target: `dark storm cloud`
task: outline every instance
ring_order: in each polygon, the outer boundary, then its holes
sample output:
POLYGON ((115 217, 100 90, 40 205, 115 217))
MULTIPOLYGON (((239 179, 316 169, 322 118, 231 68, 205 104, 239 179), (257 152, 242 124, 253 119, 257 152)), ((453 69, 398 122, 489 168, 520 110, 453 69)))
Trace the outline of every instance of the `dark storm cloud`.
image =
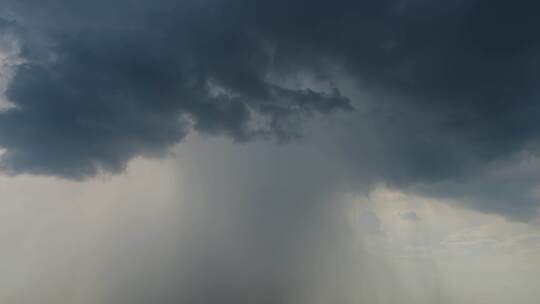
MULTIPOLYGON (((300 135, 299 124, 310 115, 351 108, 338 83, 335 90, 284 86, 276 80, 308 74, 336 84, 335 72, 353 81, 357 89, 368 92, 371 100, 350 100, 361 110, 348 130, 345 156, 353 175, 374 182, 382 181, 401 187, 417 183, 438 185, 426 193, 452 196, 461 189, 476 201, 477 208, 485 211, 507 213, 523 219, 535 209, 535 203, 530 198, 518 200, 515 214, 510 211, 513 204, 503 200, 483 204, 469 182, 494 163, 507 161, 517 153, 537 154, 539 108, 537 86, 540 75, 539 4, 535 1, 474 0, 470 1, 382 0, 376 1, 320 0, 232 1, 223 0, 185 1, 162 0, 70 1, 62 0, 32 1, 2 0, 2 17, 17 26, 20 56, 24 63, 18 66, 6 92, 7 98, 16 106, 0 114, 0 145, 6 149, 3 165, 8 172, 42 174, 76 178, 91 176, 100 170, 118 172, 133 156, 160 154, 182 139, 191 128, 210 134, 225 134, 239 141, 262 137, 282 140, 300 135)), ((512 187, 505 195, 489 196, 497 199, 521 192, 512 187)), ((489 180, 477 187, 483 192, 492 185, 489 180)))
POLYGON ((120 171, 129 159, 139 154, 161 153, 184 137, 192 121, 194 129, 213 134, 226 134, 241 141, 261 136, 283 139, 296 135, 295 127, 303 117, 317 112, 326 113, 338 108, 350 109, 348 100, 337 91, 321 92, 309 89, 289 89, 270 83, 265 78, 272 61, 263 40, 250 31, 248 25, 235 21, 232 13, 218 11, 220 3, 180 4, 164 1, 151 5, 135 1, 97 2, 89 6, 87 1, 52 1, 48 3, 8 1, 5 10, 24 29, 20 35, 21 57, 26 61, 19 66, 6 92, 6 97, 16 106, 0 115, 0 144, 7 149, 3 163, 6 170, 15 173, 25 172, 77 178, 94 175, 98 170, 120 171), (258 128, 249 127, 254 115, 261 116, 266 126, 258 128))

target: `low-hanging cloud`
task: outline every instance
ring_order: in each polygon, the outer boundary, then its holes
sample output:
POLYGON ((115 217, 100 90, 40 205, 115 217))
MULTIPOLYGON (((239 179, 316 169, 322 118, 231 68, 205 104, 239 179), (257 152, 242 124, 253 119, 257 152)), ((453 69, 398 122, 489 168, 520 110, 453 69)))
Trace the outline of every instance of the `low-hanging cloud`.
POLYGON ((527 193, 538 178, 533 177, 522 183, 505 183, 497 195, 482 195, 499 182, 486 172, 523 154, 535 156, 538 151, 538 93, 540 40, 537 36, 539 3, 527 0, 510 3, 500 0, 451 1, 395 0, 369 1, 230 1, 224 0, 184 1, 162 0, 152 2, 133 0, 98 1, 32 0, 26 1, 2 0, 0 32, 8 32, 19 48, 18 62, 5 94, 14 107, 0 113, 0 145, 5 149, 2 165, 5 172, 50 175, 79 179, 92 176, 101 171, 120 172, 131 158, 140 155, 161 155, 193 129, 203 133, 229 136, 240 142, 258 138, 291 139, 301 134, 300 125, 308 117, 341 109, 352 113, 352 104, 356 108, 342 138, 337 139, 342 151, 338 153, 350 169, 346 174, 350 179, 368 184, 383 182, 400 187, 415 185, 414 189, 430 195, 453 196, 460 192, 477 209, 524 219, 534 213, 537 201, 527 193), (333 85, 324 90, 316 86, 288 86, 278 81, 306 74, 333 85), (348 79, 357 90, 368 93, 370 100, 360 100, 344 93, 341 76, 348 79))

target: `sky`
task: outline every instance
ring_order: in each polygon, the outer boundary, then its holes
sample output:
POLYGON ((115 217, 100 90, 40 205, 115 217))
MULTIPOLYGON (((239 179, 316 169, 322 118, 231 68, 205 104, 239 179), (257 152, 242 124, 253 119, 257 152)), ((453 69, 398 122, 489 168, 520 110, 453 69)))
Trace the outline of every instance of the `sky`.
POLYGON ((185 303, 190 304, 225 303, 308 304, 346 303, 387 304, 537 303, 540 280, 540 169, 537 83, 540 79, 539 5, 536 1, 468 0, 435 1, 421 0, 287 0, 262 1, 230 0, 0 0, 0 241, 0 299, 2 303, 107 304, 185 303))

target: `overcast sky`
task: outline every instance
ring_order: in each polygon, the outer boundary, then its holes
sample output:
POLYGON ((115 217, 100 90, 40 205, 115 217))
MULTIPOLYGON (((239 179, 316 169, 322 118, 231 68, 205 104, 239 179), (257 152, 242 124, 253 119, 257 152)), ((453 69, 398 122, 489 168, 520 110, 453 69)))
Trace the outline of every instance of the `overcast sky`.
POLYGON ((0 0, 0 241, 0 303, 80 304, 155 303, 213 304, 218 303, 315 304, 343 303, 390 304, 537 303, 540 296, 540 159, 538 83, 540 79, 540 5, 536 1, 468 0, 381 0, 375 1, 267 0, 0 0))

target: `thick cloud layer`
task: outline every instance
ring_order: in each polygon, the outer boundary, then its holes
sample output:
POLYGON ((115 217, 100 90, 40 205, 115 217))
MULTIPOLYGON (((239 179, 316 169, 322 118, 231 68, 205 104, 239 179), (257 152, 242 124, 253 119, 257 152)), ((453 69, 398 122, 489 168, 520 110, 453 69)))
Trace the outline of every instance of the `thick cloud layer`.
POLYGON ((520 155, 536 155, 538 151, 538 94, 540 39, 537 34, 539 3, 531 0, 509 2, 500 0, 446 1, 404 0, 354 1, 350 0, 236 1, 219 0, 189 1, 158 0, 153 2, 133 0, 98 1, 34 0, 2 0, 2 33, 9 32, 20 48, 20 61, 6 91, 7 99, 15 106, 0 114, 0 145, 6 149, 2 165, 7 172, 41 174, 75 178, 89 177, 102 170, 118 172, 136 155, 159 155, 178 142, 192 129, 211 134, 225 134, 241 142, 260 137, 286 140, 301 134, 299 126, 306 117, 339 109, 347 110, 353 118, 346 131, 343 156, 351 171, 347 174, 371 184, 380 181, 401 187, 421 183, 420 190, 433 195, 474 197, 476 209, 525 218, 535 210, 535 199, 523 193, 535 184, 535 177, 516 187, 486 173, 498 164, 504 164, 520 155), (330 84, 326 90, 316 86, 295 86, 286 81, 306 75, 330 84), (340 79, 348 79, 356 90, 367 94, 368 100, 346 94, 340 79), (500 184, 504 186, 499 195, 483 193, 500 184))
POLYGON ((250 32, 246 24, 233 24, 232 16, 221 16, 216 3, 190 4, 160 3, 146 4, 135 1, 97 2, 90 7, 87 1, 68 2, 64 1, 12 3, 8 1, 6 11, 13 14, 13 22, 20 26, 21 57, 27 62, 19 66, 6 94, 15 107, 2 114, 0 144, 7 149, 4 164, 8 170, 77 178, 95 174, 97 170, 120 171, 129 159, 138 154, 160 153, 183 138, 192 121, 196 130, 214 134, 225 133, 241 141, 260 136, 276 136, 282 140, 295 134, 294 126, 301 117, 316 112, 327 112, 337 108, 349 109, 348 102, 337 90, 330 92, 287 89, 268 82, 265 78, 271 64, 271 56, 262 39, 250 32), (257 122, 263 126, 249 126, 257 122))

